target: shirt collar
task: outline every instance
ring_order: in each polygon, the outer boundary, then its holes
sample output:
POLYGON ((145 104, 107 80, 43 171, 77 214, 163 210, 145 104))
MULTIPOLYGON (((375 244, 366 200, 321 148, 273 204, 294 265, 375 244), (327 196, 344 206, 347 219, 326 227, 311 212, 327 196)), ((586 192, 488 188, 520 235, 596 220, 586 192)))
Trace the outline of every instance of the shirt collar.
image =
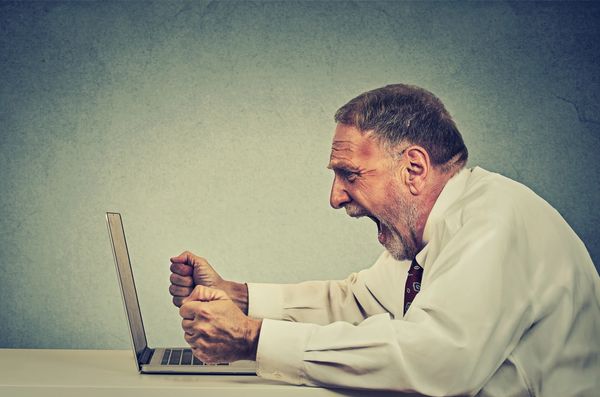
POLYGON ((427 247, 428 242, 429 242, 436 224, 442 219, 446 211, 462 194, 465 188, 468 179, 471 174, 472 169, 464 168, 448 180, 437 199, 429 215, 424 228, 423 237, 423 242, 425 246, 417 255, 416 259, 419 264, 424 263, 426 255, 427 247))

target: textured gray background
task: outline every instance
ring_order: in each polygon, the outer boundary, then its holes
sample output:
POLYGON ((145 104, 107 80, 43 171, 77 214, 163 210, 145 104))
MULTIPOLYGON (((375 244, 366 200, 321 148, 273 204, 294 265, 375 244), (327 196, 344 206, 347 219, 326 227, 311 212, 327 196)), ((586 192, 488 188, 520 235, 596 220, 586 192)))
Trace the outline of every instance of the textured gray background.
POLYGON ((370 265, 380 251, 372 222, 351 220, 327 206, 331 175, 326 169, 335 109, 360 92, 390 83, 409 82, 436 92, 453 114, 471 152, 470 166, 479 165, 526 183, 559 210, 585 242, 598 266, 600 259, 599 225, 600 73, 599 4, 553 3, 467 3, 295 2, 1 3, 0 8, 0 234, 0 347, 126 348, 129 344, 103 213, 114 209, 123 213, 150 344, 183 344, 179 318, 168 294, 168 258, 186 248, 208 257, 225 277, 250 281, 290 282, 318 278, 339 278, 370 265))

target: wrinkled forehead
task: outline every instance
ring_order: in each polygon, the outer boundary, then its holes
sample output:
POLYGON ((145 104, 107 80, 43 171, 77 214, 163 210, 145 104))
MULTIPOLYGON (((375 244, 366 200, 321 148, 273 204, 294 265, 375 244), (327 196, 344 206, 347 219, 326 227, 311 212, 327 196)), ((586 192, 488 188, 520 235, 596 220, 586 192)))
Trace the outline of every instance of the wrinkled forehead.
POLYGON ((346 158, 351 157, 368 158, 375 154, 376 154, 377 149, 380 149, 378 141, 373 136, 371 132, 361 132, 354 127, 338 124, 335 131, 331 147, 331 159, 338 158, 346 158))

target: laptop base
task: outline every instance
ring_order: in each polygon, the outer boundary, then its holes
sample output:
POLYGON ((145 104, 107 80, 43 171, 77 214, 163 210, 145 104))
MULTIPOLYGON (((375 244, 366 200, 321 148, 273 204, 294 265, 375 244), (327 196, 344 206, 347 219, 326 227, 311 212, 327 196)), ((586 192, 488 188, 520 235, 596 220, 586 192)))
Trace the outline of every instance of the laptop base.
POLYGON ((186 348, 155 348, 150 363, 141 365, 140 372, 148 374, 208 374, 231 375, 256 375, 256 365, 255 361, 243 360, 225 364, 207 364, 203 363, 194 365, 193 362, 189 364, 183 364, 171 365, 162 363, 164 354, 166 350, 181 350, 186 348))

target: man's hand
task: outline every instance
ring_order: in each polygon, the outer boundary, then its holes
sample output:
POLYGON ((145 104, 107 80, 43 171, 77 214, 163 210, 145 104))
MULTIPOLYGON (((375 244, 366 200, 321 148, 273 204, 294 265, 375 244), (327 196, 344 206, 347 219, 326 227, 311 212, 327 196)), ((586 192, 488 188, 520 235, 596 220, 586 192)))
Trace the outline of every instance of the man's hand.
POLYGON ((195 255, 189 251, 185 251, 179 255, 170 259, 171 262, 170 269, 172 273, 170 277, 171 287, 168 289, 173 297, 173 304, 180 307, 185 297, 189 296, 194 288, 199 285, 223 290, 245 314, 248 310, 248 290, 245 284, 224 280, 212 267, 205 259, 195 255))
POLYGON ((182 318, 182 327, 185 332, 184 337, 191 347, 195 356, 202 361, 208 363, 215 363, 230 362, 243 359, 250 360, 255 360, 262 321, 249 318, 234 304, 224 291, 217 289, 197 286, 189 296, 183 299, 180 311, 182 318))
POLYGON ((173 298, 173 303, 177 306, 181 306, 184 297, 188 297, 196 285, 200 285, 223 289, 225 281, 212 267, 205 259, 195 255, 190 252, 186 251, 179 255, 170 259, 171 263, 170 269, 172 273, 170 277, 171 285, 169 290, 173 298))

